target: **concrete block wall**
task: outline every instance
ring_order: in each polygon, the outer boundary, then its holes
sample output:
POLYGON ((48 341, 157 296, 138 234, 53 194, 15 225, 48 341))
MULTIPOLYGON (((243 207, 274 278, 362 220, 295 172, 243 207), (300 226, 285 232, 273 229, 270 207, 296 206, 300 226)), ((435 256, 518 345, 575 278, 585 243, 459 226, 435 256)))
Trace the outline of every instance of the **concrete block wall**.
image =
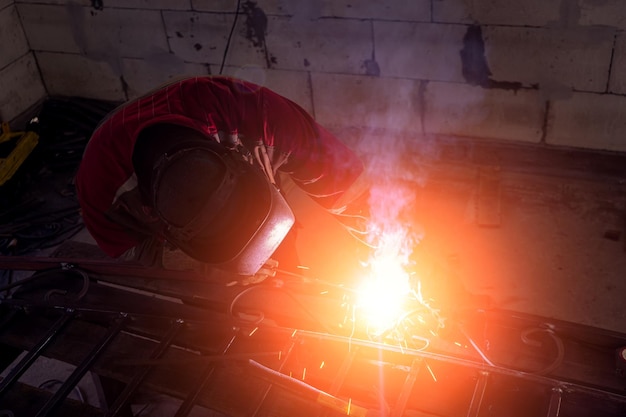
POLYGON ((42 100, 46 94, 37 66, 35 58, 22 27, 18 12, 13 0, 0 0, 0 121, 11 121, 42 100))
MULTIPOLYGON (((626 152, 626 55, 626 3, 620 0, 390 0, 382 1, 314 0, 16 0, 14 4, 5 0, 0 16, 14 25, 10 63, 0 67, 5 75, 13 66, 34 71, 34 56, 48 95, 72 95, 118 101, 134 98, 176 76, 221 73, 245 78, 266 85, 300 104, 331 130, 355 127, 402 132, 403 137, 417 142, 425 136, 440 135, 620 152, 626 152), (19 30, 18 13, 25 35, 19 30)), ((0 109, 10 114, 4 101, 0 109)))

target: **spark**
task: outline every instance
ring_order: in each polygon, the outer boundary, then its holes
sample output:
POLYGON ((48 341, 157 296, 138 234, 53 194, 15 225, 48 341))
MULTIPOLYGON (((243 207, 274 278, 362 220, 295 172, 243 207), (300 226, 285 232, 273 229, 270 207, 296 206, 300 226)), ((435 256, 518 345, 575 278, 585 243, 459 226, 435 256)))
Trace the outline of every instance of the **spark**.
POLYGON ((329 291, 327 290, 323 291, 322 292, 321 290, 320 295, 324 295, 329 293, 329 291))
POLYGON ((298 329, 294 329, 293 334, 292 332, 291 338, 294 338, 296 336, 297 330, 298 329))
POLYGON ((425 362, 426 367, 434 381, 437 382, 437 380, 432 370, 429 365, 425 362))
POLYGON ((278 354, 278 360, 280 361, 282 357, 282 351, 279 351, 278 354))
POLYGON ((324 367, 325 363, 325 361, 322 361, 320 365, 320 369, 322 369, 324 367))
POLYGON ((307 370, 306 366, 305 368, 303 368, 302 379, 304 382, 306 375, 306 368, 307 370))
POLYGON ((453 343, 459 347, 462 347, 462 344, 458 342, 455 342, 453 343))
MULTIPOLYGON (((444 320, 439 314, 439 310, 432 307, 422 293, 421 282, 416 271, 409 267, 409 256, 412 251, 413 241, 404 229, 396 227, 385 230, 374 225, 373 234, 378 241, 368 261, 362 265, 368 269, 358 286, 351 291, 356 296, 349 296, 347 302, 352 310, 353 335, 357 326, 372 340, 400 344, 402 348, 414 348, 412 337, 414 333, 428 333, 434 337, 438 337, 438 331, 444 327, 444 320)), ((426 349, 429 345, 429 340, 420 340, 426 345, 419 348, 426 349)), ((346 302, 347 293, 344 295, 342 308, 346 302)), ((342 323, 346 324, 347 314, 342 323)))
POLYGON ((380 254, 370 262, 371 271, 370 275, 360 287, 357 306, 366 319, 369 327, 379 334, 392 327, 401 315, 407 297, 410 293, 410 288, 408 274, 404 269, 397 255, 393 252, 380 254))
POLYGON ((248 335, 249 337, 253 335, 258 329, 258 327, 255 327, 248 335))
POLYGON ((350 397, 348 401, 347 411, 347 415, 350 415, 351 410, 351 406, 352 400, 350 397))

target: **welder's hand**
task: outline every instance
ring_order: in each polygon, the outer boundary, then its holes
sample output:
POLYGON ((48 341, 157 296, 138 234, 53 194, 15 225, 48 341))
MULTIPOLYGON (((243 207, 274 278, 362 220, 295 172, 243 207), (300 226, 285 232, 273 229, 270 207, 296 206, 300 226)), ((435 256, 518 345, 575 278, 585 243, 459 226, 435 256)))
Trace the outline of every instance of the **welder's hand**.
POLYGON ((270 258, 259 270, 255 275, 242 277, 239 281, 233 281, 227 284, 227 286, 241 285, 245 286, 259 284, 263 282, 267 279, 276 276, 276 270, 278 266, 278 262, 270 258))
POLYGON ((372 184, 371 178, 364 172, 328 210, 347 229, 350 234, 358 240, 366 244, 369 240, 368 235, 368 231, 370 216, 369 203, 372 184))
POLYGON ((370 231, 369 229, 370 215, 368 208, 367 201, 369 194, 365 193, 360 199, 353 202, 350 206, 346 206, 339 210, 330 211, 340 223, 353 237, 362 242, 366 243, 370 240, 368 235, 370 231))

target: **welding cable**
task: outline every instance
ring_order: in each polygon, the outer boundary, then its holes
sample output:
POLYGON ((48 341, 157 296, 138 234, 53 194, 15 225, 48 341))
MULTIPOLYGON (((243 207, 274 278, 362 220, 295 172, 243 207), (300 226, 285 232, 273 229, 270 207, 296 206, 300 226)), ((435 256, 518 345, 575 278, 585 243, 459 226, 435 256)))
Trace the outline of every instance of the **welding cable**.
POLYGON ((52 247, 56 246, 65 241, 70 239, 81 231, 84 227, 84 223, 77 223, 63 230, 63 227, 60 232, 56 234, 52 240, 44 242, 36 248, 40 250, 48 249, 52 247))
MULTIPOLYGON (((60 385, 64 383, 65 382, 57 379, 49 379, 39 384, 38 388, 43 389, 52 388, 52 386, 56 385, 60 385)), ((75 392, 78 399, 81 403, 86 403, 86 400, 81 388, 77 386, 74 387, 74 392, 75 392)))
POLYGON ((233 35, 240 13, 240 8, 241 0, 238 0, 236 5, 235 12, 235 16, 227 40, 223 55, 222 60, 219 71, 219 74, 222 76, 226 60, 230 47, 233 35))
POLYGON ((54 232, 49 234, 48 236, 38 238, 33 234, 22 237, 16 236, 18 239, 18 247, 14 252, 14 254, 19 255, 30 253, 36 250, 45 250, 54 247, 78 234, 84 227, 84 223, 77 223, 67 227, 59 226, 54 228, 54 232))
POLYGON ((80 215, 80 206, 77 204, 71 206, 57 210, 42 213, 38 212, 30 213, 28 215, 20 217, 20 221, 35 225, 39 225, 61 220, 75 215, 80 215))
POLYGON ((26 227, 25 230, 17 231, 14 235, 17 239, 22 240, 36 240, 47 239, 57 235, 61 231, 61 226, 59 222, 52 222, 41 225, 43 226, 26 227))

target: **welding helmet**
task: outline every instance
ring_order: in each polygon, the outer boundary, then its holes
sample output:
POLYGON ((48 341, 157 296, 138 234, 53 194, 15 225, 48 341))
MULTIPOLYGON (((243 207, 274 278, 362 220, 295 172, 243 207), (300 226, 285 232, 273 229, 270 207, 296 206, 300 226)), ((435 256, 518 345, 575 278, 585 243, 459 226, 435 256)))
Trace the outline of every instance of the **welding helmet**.
POLYGON ((260 168, 249 163, 238 153, 209 138, 198 138, 195 130, 190 139, 181 140, 154 160, 146 192, 151 207, 162 223, 164 237, 183 252, 195 259, 243 275, 254 275, 273 254, 294 223, 294 214, 276 187, 270 183, 260 168))

